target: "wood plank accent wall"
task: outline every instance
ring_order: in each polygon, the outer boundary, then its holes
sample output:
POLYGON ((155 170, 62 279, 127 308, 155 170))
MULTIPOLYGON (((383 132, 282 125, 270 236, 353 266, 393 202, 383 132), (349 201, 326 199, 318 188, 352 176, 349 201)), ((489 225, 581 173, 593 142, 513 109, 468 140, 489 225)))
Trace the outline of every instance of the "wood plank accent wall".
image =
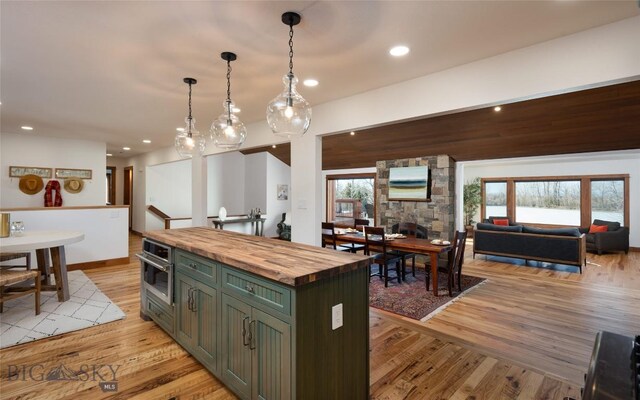
POLYGON ((365 167, 373 167, 378 160, 400 159, 419 157, 429 154, 447 154, 457 161, 550 155, 640 148, 640 80, 630 82, 502 105, 501 112, 495 112, 492 107, 382 126, 357 131, 354 137, 347 133, 323 137, 323 170, 365 167))

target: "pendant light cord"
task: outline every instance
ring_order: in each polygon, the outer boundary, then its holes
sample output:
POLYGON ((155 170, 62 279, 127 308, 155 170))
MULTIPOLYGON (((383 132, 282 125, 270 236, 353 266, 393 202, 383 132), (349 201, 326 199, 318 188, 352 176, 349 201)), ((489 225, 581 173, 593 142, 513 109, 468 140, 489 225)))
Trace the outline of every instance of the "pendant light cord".
POLYGON ((289 35, 289 49, 290 47, 289 55, 289 71, 288 75, 289 81, 287 105, 290 107, 292 106, 292 83, 294 74, 293 73, 293 23, 288 24, 290 28, 289 35))
POLYGON ((189 83, 189 98, 188 105, 189 109, 188 120, 188 130, 187 134, 191 139, 192 135, 191 131, 192 121, 192 104, 191 100, 192 96, 192 85, 193 84, 189 83))
POLYGON ((227 103, 228 120, 227 122, 230 126, 232 122, 231 117, 231 109, 230 88, 230 78, 231 70, 230 61, 231 60, 227 59, 227 76, 226 74, 227 82, 227 103))
POLYGON ((290 47, 289 56, 289 74, 293 74, 293 54, 294 56, 293 49, 293 26, 294 25, 290 24, 289 39, 289 49, 290 47))

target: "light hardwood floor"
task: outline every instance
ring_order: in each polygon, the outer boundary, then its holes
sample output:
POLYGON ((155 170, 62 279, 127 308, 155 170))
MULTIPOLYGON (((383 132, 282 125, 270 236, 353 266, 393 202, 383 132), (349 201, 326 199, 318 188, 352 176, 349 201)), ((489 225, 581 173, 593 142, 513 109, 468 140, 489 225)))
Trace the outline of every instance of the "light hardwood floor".
MULTIPOLYGON (((589 265, 583 275, 554 272, 487 261, 483 257, 465 259, 465 273, 489 278, 487 282, 474 290, 429 321, 423 323, 372 309, 370 314, 371 354, 371 395, 377 399, 548 399, 579 398, 581 374, 585 371, 596 330, 607 329, 628 334, 640 332, 640 253, 588 257, 600 266, 589 265)), ((139 265, 132 255, 129 264, 84 271, 127 315, 126 319, 0 351, 0 398, 93 399, 178 399, 232 399, 236 397, 152 322, 139 319, 139 265), (88 364, 120 366, 117 373, 118 389, 117 393, 102 392, 95 381, 66 381, 48 382, 29 378, 8 367, 41 365, 40 370, 48 370, 60 364, 75 371, 88 364)), ((140 238, 131 237, 130 250, 131 255, 140 251, 140 238)))

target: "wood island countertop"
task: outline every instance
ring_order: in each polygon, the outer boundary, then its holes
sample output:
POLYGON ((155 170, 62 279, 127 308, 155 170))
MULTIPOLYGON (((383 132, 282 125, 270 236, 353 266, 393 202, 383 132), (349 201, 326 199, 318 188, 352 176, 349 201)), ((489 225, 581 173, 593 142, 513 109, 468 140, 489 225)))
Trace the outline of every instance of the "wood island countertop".
POLYGON ((203 227, 162 230, 146 232, 144 236, 170 246, 185 250, 280 283, 295 287, 362 268, 368 268, 368 257, 314 246, 203 227))

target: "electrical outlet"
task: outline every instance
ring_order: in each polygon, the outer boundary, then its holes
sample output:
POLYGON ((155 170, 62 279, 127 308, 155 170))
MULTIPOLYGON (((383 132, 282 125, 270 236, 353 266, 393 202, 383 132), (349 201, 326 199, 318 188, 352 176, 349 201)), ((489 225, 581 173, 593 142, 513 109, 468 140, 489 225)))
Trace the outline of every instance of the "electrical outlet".
POLYGON ((332 330, 335 330, 343 326, 343 304, 341 303, 332 307, 332 330))

